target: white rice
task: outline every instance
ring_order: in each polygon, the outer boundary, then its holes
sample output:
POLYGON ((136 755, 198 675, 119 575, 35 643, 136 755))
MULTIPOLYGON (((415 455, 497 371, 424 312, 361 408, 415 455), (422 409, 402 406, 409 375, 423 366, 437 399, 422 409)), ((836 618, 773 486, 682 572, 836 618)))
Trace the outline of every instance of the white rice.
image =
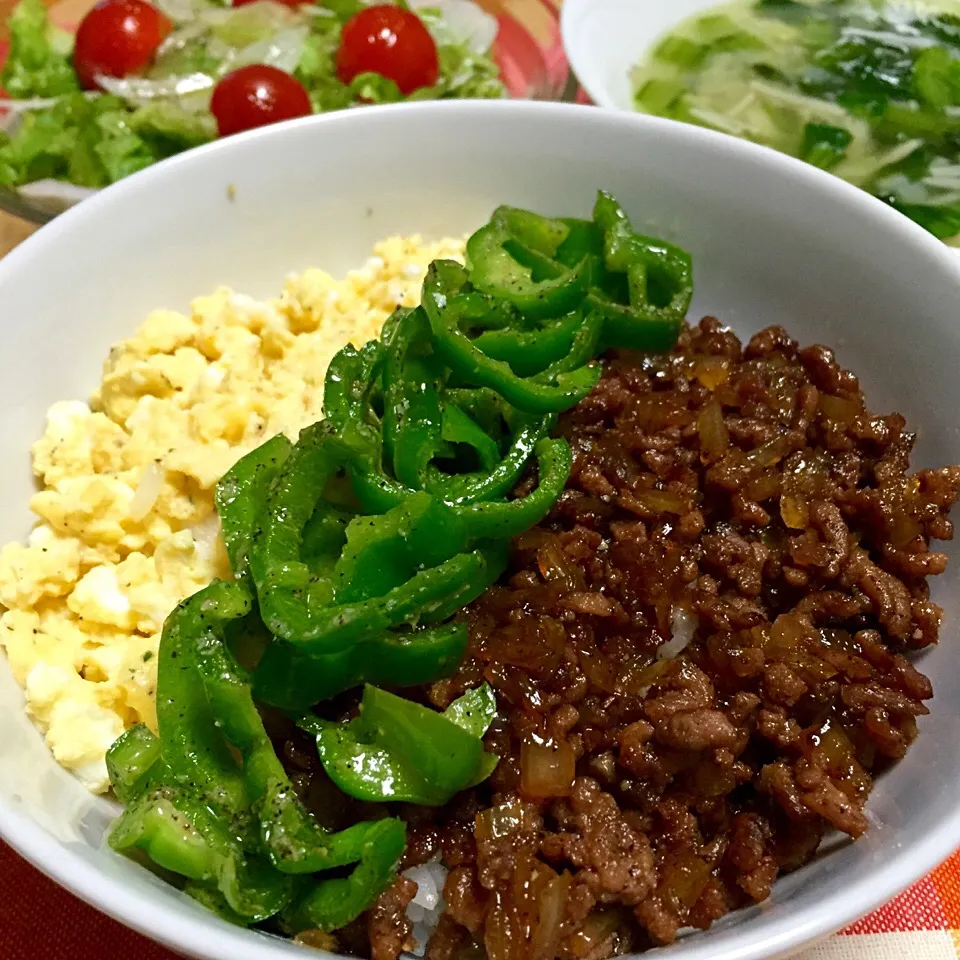
POLYGON ((401 960, 413 960, 424 956, 427 942, 445 908, 442 893, 448 870, 438 861, 434 860, 423 865, 410 868, 404 872, 403 876, 414 881, 418 887, 417 893, 407 908, 407 915, 413 926, 412 934, 418 945, 410 953, 402 955, 401 960))

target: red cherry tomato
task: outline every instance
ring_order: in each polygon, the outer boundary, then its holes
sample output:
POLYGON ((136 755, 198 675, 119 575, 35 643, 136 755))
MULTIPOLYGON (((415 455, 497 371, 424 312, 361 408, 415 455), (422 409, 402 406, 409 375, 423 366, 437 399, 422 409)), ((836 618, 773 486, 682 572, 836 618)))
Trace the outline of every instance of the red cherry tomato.
POLYGON ((337 75, 343 83, 349 83, 359 74, 373 72, 394 81, 403 94, 407 95, 420 88, 432 86, 438 81, 439 62, 436 44, 421 20, 413 13, 398 6, 383 4, 368 7, 355 15, 344 25, 336 60, 337 75))
POLYGON ((162 12, 144 0, 100 0, 83 18, 76 33, 74 52, 74 66, 82 88, 97 89, 96 75, 101 74, 113 77, 123 77, 141 70, 150 64, 159 46, 172 30, 172 23, 162 12))
POLYGON ((307 91, 298 80, 278 68, 267 65, 249 65, 238 69, 224 76, 215 86, 210 106, 217 123, 220 136, 227 136, 257 127, 312 114, 312 107, 307 91))

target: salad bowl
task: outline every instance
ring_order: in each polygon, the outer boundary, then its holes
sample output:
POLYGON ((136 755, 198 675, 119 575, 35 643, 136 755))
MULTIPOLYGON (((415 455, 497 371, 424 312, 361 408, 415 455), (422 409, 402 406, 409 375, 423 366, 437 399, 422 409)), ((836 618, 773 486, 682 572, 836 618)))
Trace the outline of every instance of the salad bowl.
MULTIPOLYGON (((303 4, 293 11, 282 0, 226 5, 220 0, 158 0, 154 8, 173 25, 147 74, 119 78, 100 76, 100 90, 86 91, 86 104, 75 91, 76 81, 59 75, 74 72, 73 38, 93 4, 88 0, 63 0, 45 13, 41 0, 22 0, 7 22, 12 41, 0 44, 0 65, 6 63, 9 90, 0 90, 0 143, 11 136, 16 149, 0 154, 0 175, 0 210, 41 224, 127 173, 216 137, 217 125, 208 108, 212 83, 233 69, 262 63, 297 76, 309 90, 313 113, 404 99, 389 80, 365 73, 348 89, 337 79, 333 65, 341 25, 365 3, 352 1, 327 7, 303 4), (15 136, 26 124, 31 126, 28 138, 15 136), (92 154, 85 155, 84 140, 92 145, 92 154)), ((411 0, 410 10, 425 23, 439 51, 440 75, 434 88, 414 91, 412 97, 471 98, 572 99, 573 92, 559 34, 559 12, 554 0, 533 0, 508 6, 497 0, 411 0)))

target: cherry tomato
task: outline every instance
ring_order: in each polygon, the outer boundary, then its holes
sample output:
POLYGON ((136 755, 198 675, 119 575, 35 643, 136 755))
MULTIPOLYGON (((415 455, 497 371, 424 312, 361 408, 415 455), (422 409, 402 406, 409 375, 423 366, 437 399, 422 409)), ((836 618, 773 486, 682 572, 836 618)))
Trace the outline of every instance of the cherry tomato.
POLYGON ((403 94, 407 95, 420 88, 432 86, 438 81, 439 62, 436 44, 421 20, 413 13, 398 6, 383 4, 368 7, 353 16, 343 27, 336 62, 337 75, 343 83, 349 83, 360 73, 373 72, 394 81, 403 94))
POLYGON ((298 80, 278 68, 267 65, 249 65, 238 69, 224 76, 214 88, 210 108, 216 120, 220 136, 227 136, 257 127, 312 114, 312 107, 307 91, 298 80))
POLYGON ((123 77, 140 71, 150 64, 159 46, 172 30, 172 24, 165 14, 144 0, 100 0, 83 18, 76 33, 74 52, 74 66, 82 88, 97 89, 96 75, 101 74, 113 77, 123 77))

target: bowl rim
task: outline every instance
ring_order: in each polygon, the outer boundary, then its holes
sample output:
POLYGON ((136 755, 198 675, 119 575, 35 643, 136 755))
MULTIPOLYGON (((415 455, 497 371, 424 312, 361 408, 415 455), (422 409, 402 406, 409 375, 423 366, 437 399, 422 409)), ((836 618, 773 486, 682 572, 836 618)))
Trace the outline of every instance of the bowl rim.
MULTIPOLYGON (((597 70, 584 68, 588 66, 587 60, 582 54, 584 48, 570 39, 577 34, 580 22, 603 0, 564 0, 561 7, 560 28, 564 52, 571 71, 594 104, 607 109, 640 113, 621 103, 611 95, 606 85, 597 79, 597 70)), ((637 60, 644 54, 642 48, 637 60)), ((634 0, 636 4, 642 0, 634 0)))
MULTIPOLYGON (((418 102, 315 115, 239 134, 177 155, 124 179, 61 214, 0 261, 0 289, 29 259, 41 257, 63 232, 81 234, 86 224, 119 207, 130 197, 173 181, 182 169, 242 150, 260 141, 281 140, 293 129, 313 127, 329 136, 350 135, 350 127, 380 123, 382 118, 428 123, 458 114, 487 129, 506 118, 581 125, 583 143, 591 143, 591 130, 645 127, 654 135, 673 139, 680 149, 726 155, 735 162, 781 169, 785 177, 804 182, 861 218, 864 226, 896 233, 945 272, 960 279, 960 258, 926 231, 870 195, 832 175, 779 152, 717 132, 648 115, 555 102, 478 100, 418 102)), ((221 960, 226 954, 237 960, 276 960, 300 949, 278 938, 251 935, 240 927, 211 927, 207 917, 180 910, 130 889, 118 876, 108 875, 0 796, 0 837, 29 862, 61 886, 115 920, 176 951, 203 960, 221 960)), ((877 869, 852 879, 851 895, 838 900, 831 909, 814 903, 801 909, 788 923, 760 924, 743 938, 718 949, 707 935, 688 939, 670 949, 688 960, 776 960, 842 928, 886 902, 941 863, 960 843, 960 805, 928 829, 921 841, 908 847, 898 845, 877 869)))

